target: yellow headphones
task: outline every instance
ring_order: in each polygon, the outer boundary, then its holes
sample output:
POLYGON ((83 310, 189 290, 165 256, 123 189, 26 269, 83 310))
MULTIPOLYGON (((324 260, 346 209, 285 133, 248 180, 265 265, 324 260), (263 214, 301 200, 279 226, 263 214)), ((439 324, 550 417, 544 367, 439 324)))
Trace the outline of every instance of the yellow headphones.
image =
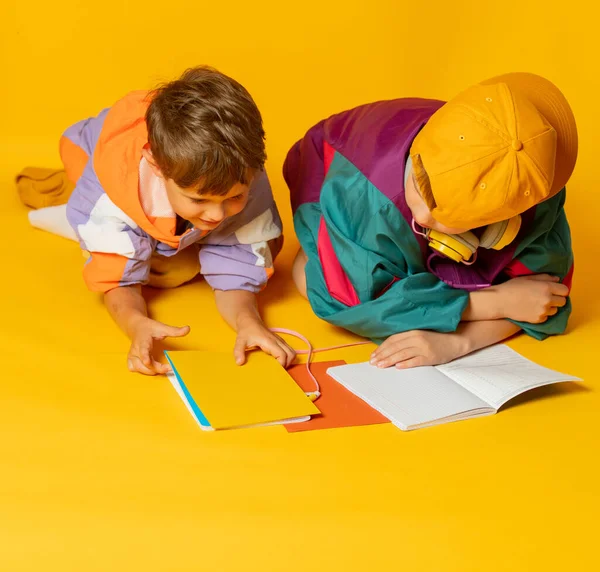
MULTIPOLYGON (((516 238, 521 226, 521 216, 517 215, 508 220, 498 222, 487 226, 480 238, 470 231, 454 235, 450 235, 434 230, 424 228, 422 232, 418 231, 413 218, 413 231, 426 237, 432 249, 458 263, 472 264, 471 257, 476 254, 477 248, 500 250, 509 244, 516 238)), ((410 155, 406 162, 404 179, 405 187, 412 168, 412 161, 410 155)))
POLYGON ((479 239, 470 231, 454 235, 450 235, 431 229, 423 229, 431 248, 454 261, 468 263, 479 247, 489 249, 500 250, 512 242, 518 234, 521 224, 521 216, 517 215, 508 220, 498 222, 487 226, 479 239))

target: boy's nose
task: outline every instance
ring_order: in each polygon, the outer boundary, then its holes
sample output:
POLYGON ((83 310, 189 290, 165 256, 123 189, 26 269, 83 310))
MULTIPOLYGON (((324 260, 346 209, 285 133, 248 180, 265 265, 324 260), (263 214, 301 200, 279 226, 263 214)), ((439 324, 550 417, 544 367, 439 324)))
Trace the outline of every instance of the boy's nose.
POLYGON ((224 219, 226 215, 224 205, 220 203, 221 204, 217 204, 211 205, 211 208, 207 211, 206 219, 212 222, 220 222, 224 219))

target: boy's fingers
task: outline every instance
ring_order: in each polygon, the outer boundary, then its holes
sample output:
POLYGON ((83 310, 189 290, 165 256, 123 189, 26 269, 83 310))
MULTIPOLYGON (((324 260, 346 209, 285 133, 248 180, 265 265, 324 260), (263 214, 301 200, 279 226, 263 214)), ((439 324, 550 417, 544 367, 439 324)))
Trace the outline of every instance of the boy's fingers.
POLYGON ((294 360, 296 356, 296 352, 286 343, 282 340, 278 340, 278 343, 284 352, 286 357, 286 362, 284 367, 288 368, 294 360))
POLYGON ((285 368, 287 367, 287 363, 288 357, 283 349, 278 346, 277 345, 276 349, 267 349, 266 352, 276 359, 281 366, 285 368))
POLYGON ((388 348, 393 346, 393 341, 389 338, 385 340, 384 340, 381 345, 380 345, 373 351, 371 355, 371 359, 373 359, 379 357, 383 353, 388 351, 388 348))
POLYGON ((544 273, 545 274, 537 274, 527 275, 526 277, 531 280, 542 281, 559 282, 560 278, 556 276, 552 276, 548 274, 544 273))
POLYGON ((561 296, 564 297, 568 296, 569 292, 569 288, 566 285, 562 284, 553 284, 550 289, 553 294, 557 296, 561 296))
POLYGON ((387 345, 385 341, 371 356, 370 361, 371 364, 374 364, 388 357, 394 353, 398 348, 393 344, 388 344, 387 345))
POLYGON ((407 369, 415 367, 419 367, 425 365, 426 365, 425 358, 422 356, 419 356, 397 363, 395 367, 398 369, 407 369))
POLYGON ((276 353, 271 354, 278 362, 283 368, 287 368, 288 366, 288 359, 289 359, 286 353, 282 348, 281 351, 276 353))
POLYGON ((288 348, 288 355, 289 359, 288 360, 287 367, 290 367, 295 360, 297 355, 295 350, 292 348, 288 348))
POLYGON ((567 301, 566 297, 562 296, 552 296, 550 304, 554 307, 562 307, 566 305, 567 301))
POLYGON ((408 339, 415 335, 415 330, 411 330, 401 333, 395 334, 387 338, 379 347, 375 349, 371 355, 371 357, 379 358, 383 355, 389 355, 389 351, 395 351, 398 343, 403 343, 401 344, 406 345, 408 339))
POLYGON ((152 376, 156 374, 155 371, 145 366, 140 359, 136 356, 131 356, 128 360, 128 369, 133 372, 138 372, 147 375, 152 376))
POLYGON ((284 367, 289 367, 294 359, 296 354, 294 350, 287 345, 284 341, 277 338, 258 344, 249 344, 247 339, 239 337, 236 341, 234 348, 234 357, 237 364, 242 366, 246 361, 246 353, 249 349, 260 347, 261 350, 275 358, 284 367))
POLYGON ((140 343, 138 356, 142 363, 148 368, 152 368, 152 359, 150 354, 152 346, 151 341, 147 341, 142 344, 140 343))
POLYGON ((246 361, 246 342, 245 338, 238 337, 235 343, 233 352, 235 361, 237 365, 243 365, 246 361))
POLYGON ((275 336, 275 340, 280 347, 285 353, 287 358, 286 363, 286 367, 289 367, 294 360, 296 356, 296 352, 285 340, 278 336, 275 336))
POLYGON ((172 371, 171 367, 167 364, 162 363, 155 360, 153 360, 153 367, 154 371, 158 374, 166 374, 171 372, 172 371))
POLYGON ((412 346, 403 344, 394 344, 385 349, 381 351, 371 359, 371 363, 375 365, 385 360, 389 360, 393 356, 399 352, 412 351, 414 356, 417 350, 416 346, 412 346))
POLYGON ((182 337, 187 335, 190 331, 190 327, 186 325, 187 326, 180 327, 170 326, 162 323, 154 328, 153 335, 156 337, 182 337))
POLYGON ((378 359, 373 365, 379 368, 387 368, 399 363, 413 358, 417 355, 418 349, 414 347, 409 347, 398 350, 390 354, 386 357, 382 359, 378 359))
POLYGON ((268 342, 261 344, 261 349, 273 357, 279 362, 282 367, 286 367, 287 359, 286 353, 282 347, 275 341, 268 340, 268 342))

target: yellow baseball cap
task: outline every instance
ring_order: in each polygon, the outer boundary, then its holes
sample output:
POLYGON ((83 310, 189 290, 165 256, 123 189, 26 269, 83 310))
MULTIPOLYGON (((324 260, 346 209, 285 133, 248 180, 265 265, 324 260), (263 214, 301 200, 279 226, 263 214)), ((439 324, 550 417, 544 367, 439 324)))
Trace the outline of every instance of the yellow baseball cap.
POLYGON ((434 218, 445 226, 472 229, 508 219, 553 196, 565 186, 575 167, 578 145, 576 123, 568 102, 556 86, 542 77, 527 73, 511 73, 485 81, 466 90, 440 108, 415 138, 410 151, 414 171, 420 191, 434 218))

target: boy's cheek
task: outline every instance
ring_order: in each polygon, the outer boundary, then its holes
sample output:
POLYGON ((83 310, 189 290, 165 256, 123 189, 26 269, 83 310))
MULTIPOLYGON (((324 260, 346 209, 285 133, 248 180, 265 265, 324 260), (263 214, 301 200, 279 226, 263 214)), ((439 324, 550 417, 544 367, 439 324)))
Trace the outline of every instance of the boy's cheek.
POLYGON ((247 206, 248 202, 247 200, 241 204, 239 204, 232 208, 228 214, 228 216, 233 216, 241 212, 247 206))
POLYGON ((196 219, 199 218, 203 218, 202 214, 204 209, 192 208, 188 205, 184 205, 180 204, 178 205, 172 205, 175 212, 181 217, 186 220, 196 219))

